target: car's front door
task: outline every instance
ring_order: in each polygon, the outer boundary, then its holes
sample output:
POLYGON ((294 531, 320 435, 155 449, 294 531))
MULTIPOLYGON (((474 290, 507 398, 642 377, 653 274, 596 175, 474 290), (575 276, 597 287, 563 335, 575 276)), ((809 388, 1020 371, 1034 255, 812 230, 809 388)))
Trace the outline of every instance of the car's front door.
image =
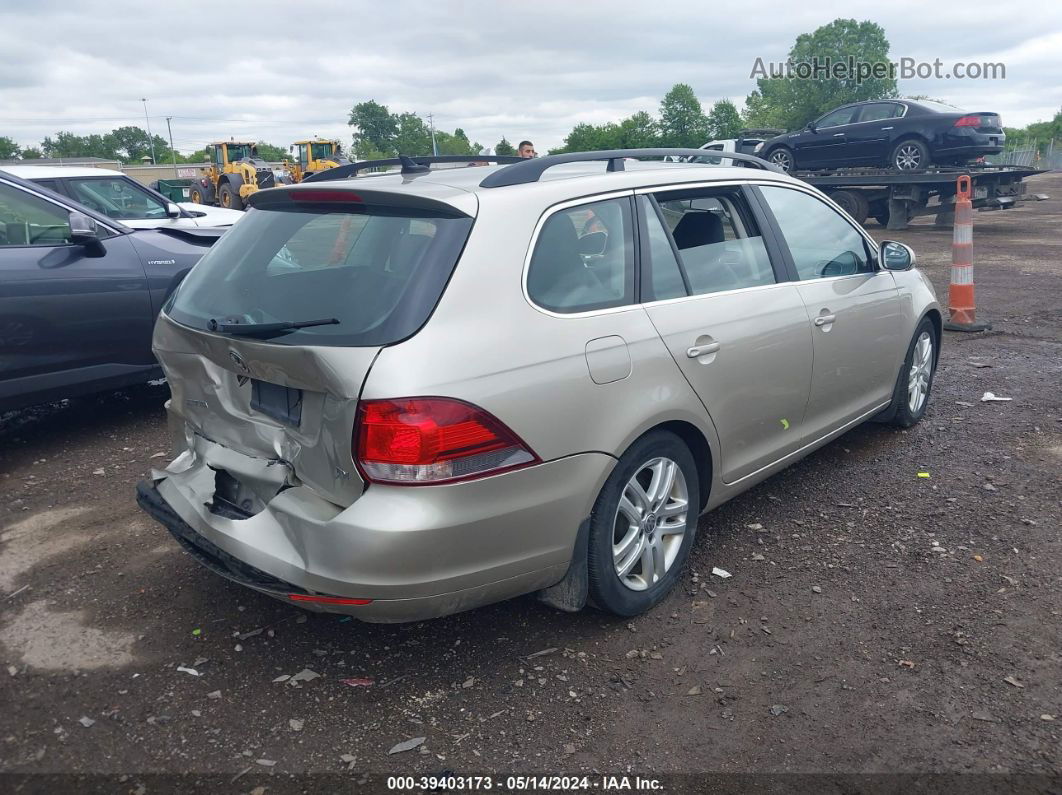
POLYGON ((884 165, 887 161, 889 152, 887 150, 896 117, 902 114, 904 106, 893 102, 876 102, 861 106, 857 120, 846 128, 846 136, 845 159, 853 164, 884 165))
POLYGON ((846 106, 830 112, 817 121, 814 129, 802 133, 794 143, 794 152, 797 165, 802 168, 818 168, 842 166, 846 164, 847 127, 857 114, 859 106, 846 106))
POLYGON ((152 362, 149 342, 153 317, 145 272, 126 235, 107 236, 96 248, 72 243, 67 208, 11 183, 0 181, 0 397, 10 397, 19 392, 44 388, 67 371, 82 370, 89 379, 95 375, 88 368, 115 368, 143 366, 152 362))
POLYGON ((789 266, 807 310, 814 341, 814 368, 810 397, 803 417, 807 443, 867 414, 889 402, 906 345, 902 338, 903 318, 898 294, 892 274, 878 267, 873 251, 863 234, 827 202, 799 188, 761 185, 758 189, 783 240, 789 266))
POLYGON ((723 481, 733 483, 799 448, 802 436, 801 419, 809 395, 812 364, 812 335, 805 308, 794 282, 779 279, 743 189, 739 186, 645 191, 638 198, 643 247, 642 297, 645 309, 683 374, 703 402, 719 435, 723 481))

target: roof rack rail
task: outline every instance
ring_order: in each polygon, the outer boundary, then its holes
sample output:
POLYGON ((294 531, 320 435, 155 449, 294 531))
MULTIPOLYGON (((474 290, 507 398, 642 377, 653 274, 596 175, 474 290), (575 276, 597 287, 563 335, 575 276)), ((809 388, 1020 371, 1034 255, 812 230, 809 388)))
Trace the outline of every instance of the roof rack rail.
POLYGON ((607 172, 624 171, 624 160, 628 158, 677 156, 693 158, 705 157, 722 158, 743 162, 762 169, 783 173, 781 169, 755 156, 741 153, 685 148, 652 148, 648 149, 623 149, 561 154, 525 160, 493 172, 480 182, 480 187, 490 188, 537 182, 543 173, 553 166, 569 163, 608 160, 607 172))
POLYGON ((411 156, 400 155, 395 158, 362 161, 343 165, 314 174, 304 179, 302 183, 330 181, 351 177, 364 170, 390 166, 402 166, 401 174, 415 174, 430 171, 429 165, 436 163, 470 163, 479 162, 518 163, 523 159, 516 156, 482 155, 451 155, 411 156))

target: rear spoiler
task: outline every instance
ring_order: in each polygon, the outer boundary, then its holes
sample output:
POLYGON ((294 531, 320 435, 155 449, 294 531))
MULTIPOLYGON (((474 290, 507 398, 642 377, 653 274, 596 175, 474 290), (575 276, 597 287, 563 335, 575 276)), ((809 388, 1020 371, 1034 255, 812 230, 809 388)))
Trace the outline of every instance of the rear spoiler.
POLYGON ((162 227, 154 230, 195 245, 206 247, 210 247, 227 231, 229 227, 191 227, 187 228, 175 227, 162 227))

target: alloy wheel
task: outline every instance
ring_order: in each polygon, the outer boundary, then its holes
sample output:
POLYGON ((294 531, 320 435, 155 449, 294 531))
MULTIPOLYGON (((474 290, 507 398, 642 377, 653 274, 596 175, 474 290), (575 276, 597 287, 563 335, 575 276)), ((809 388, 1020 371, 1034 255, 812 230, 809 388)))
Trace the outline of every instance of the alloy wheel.
POLYGON ((933 353, 933 342, 929 331, 923 331, 918 338, 913 349, 911 367, 909 372, 908 393, 908 406, 911 413, 917 415, 922 408, 927 398, 932 371, 933 353))
POLYGON ((612 548, 615 572, 624 586, 635 591, 644 591, 664 578, 678 557, 689 519, 689 495, 685 476, 677 463, 669 458, 657 457, 646 462, 630 479, 622 491, 613 526, 612 548))
POLYGON ((908 144, 900 147, 897 151, 895 157, 895 165, 898 170, 905 171, 911 171, 920 168, 922 164, 922 154, 920 148, 913 144, 908 144))
POLYGON ((788 173, 792 167, 792 159, 788 152, 784 150, 780 150, 771 154, 768 161, 779 167, 784 171, 788 173))

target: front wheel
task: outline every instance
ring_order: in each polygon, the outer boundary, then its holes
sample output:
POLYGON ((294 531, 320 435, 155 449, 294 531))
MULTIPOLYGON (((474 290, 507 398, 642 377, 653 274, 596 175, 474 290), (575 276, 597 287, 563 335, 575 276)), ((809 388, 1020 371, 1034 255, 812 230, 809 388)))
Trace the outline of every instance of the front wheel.
POLYGON ((783 171, 787 173, 794 169, 795 161, 792 153, 787 147, 778 147, 770 152, 767 158, 769 162, 779 167, 783 171))
POLYGON ((224 208, 238 210, 242 210, 244 206, 242 199, 237 190, 229 183, 225 183, 220 188, 218 194, 219 205, 224 208))
POLYGON ((936 330, 930 318, 924 318, 916 330, 894 387, 893 399, 882 420, 903 428, 911 427, 920 421, 926 413, 938 358, 937 346, 938 342, 936 330))
POLYGON ((641 438, 623 455, 602 489, 591 515, 588 557, 590 596, 598 607, 618 615, 629 616, 643 613, 664 599, 678 579, 689 555, 696 532, 700 498, 696 465, 688 448, 679 438, 669 432, 655 431, 641 438))

